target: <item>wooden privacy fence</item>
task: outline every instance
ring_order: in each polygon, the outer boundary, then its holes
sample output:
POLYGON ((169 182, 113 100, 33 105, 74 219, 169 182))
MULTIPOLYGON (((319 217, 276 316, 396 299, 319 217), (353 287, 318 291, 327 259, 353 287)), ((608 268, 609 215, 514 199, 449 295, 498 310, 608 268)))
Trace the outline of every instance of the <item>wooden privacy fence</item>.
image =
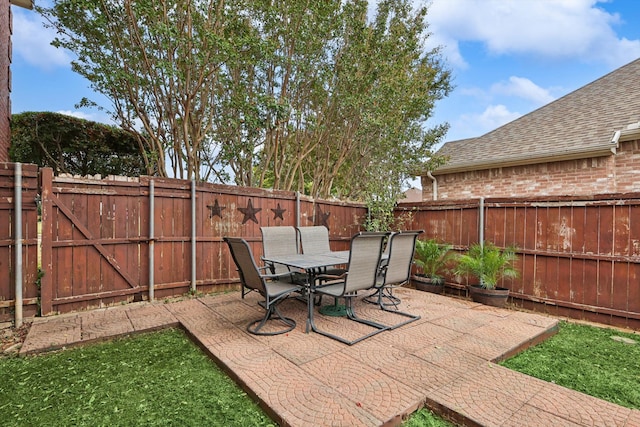
MULTIPOLYGON (((222 236, 243 236, 249 241, 257 258, 262 254, 260 227, 278 225, 328 225, 334 250, 348 249, 350 236, 361 230, 367 210, 360 204, 310 199, 293 192, 277 191, 146 177, 132 180, 53 177, 51 168, 38 169, 33 165, 22 165, 19 179, 14 164, 0 162, 0 321, 9 321, 23 307, 25 316, 66 312, 149 298, 160 299, 195 291, 221 291, 237 287, 238 278, 222 236), (41 258, 38 262, 38 197, 41 201, 41 258), (17 194, 22 201, 17 207, 17 194)), ((399 205, 396 211, 402 229, 425 229, 424 239, 432 237, 451 243, 461 252, 477 241, 482 230, 485 239, 503 247, 514 243, 518 248, 521 278, 505 284, 511 289, 512 303, 524 308, 640 330, 640 193, 583 197, 511 199, 485 199, 481 210, 479 200, 426 202, 399 205)), ((448 277, 450 289, 464 290, 466 283, 462 278, 448 277)))
MULTIPOLYGON (((485 239, 503 247, 514 244, 518 247, 520 278, 504 284, 511 289, 513 303, 524 308, 547 312, 556 316, 576 318, 640 330, 640 194, 598 195, 600 196, 514 199, 484 199, 484 227, 480 227, 480 200, 466 201, 424 202, 410 206, 400 205, 398 214, 411 213, 412 227, 426 229, 425 238, 433 238, 453 244, 458 250, 465 250, 470 244, 478 242, 481 228, 485 239)), ((449 275, 448 280, 451 285, 466 284, 463 279, 449 275)))
POLYGON ((278 225, 327 225, 335 249, 347 249, 350 236, 361 229, 360 223, 366 212, 363 205, 307 199, 294 192, 277 191, 193 182, 184 180, 143 177, 131 180, 105 180, 52 177, 52 170, 44 168, 41 174, 42 198, 42 263, 41 310, 43 315, 65 312, 142 299, 159 299, 191 292, 223 291, 236 286, 238 281, 235 267, 222 238, 226 236, 242 236, 249 241, 257 258, 262 254, 260 227, 278 225))

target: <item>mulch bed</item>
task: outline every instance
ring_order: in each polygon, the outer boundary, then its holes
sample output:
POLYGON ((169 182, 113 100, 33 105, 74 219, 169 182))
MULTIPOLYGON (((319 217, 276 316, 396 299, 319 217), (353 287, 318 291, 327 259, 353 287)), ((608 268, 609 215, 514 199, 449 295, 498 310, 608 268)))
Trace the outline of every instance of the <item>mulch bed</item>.
POLYGON ((31 322, 24 322, 20 328, 15 328, 10 324, 5 327, 0 327, 0 357, 15 354, 18 352, 22 344, 25 340, 31 326, 31 322))

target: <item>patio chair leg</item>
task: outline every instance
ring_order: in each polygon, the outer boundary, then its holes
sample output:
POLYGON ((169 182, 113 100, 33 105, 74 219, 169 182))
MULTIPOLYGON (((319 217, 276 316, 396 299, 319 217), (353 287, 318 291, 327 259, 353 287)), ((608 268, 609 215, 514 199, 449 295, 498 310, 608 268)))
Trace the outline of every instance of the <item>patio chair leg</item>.
POLYGON ((296 323, 294 319, 285 317, 274 304, 266 312, 263 318, 250 323, 247 327, 247 331, 255 335, 270 336, 286 333, 292 330, 296 327, 296 323), (278 320, 288 326, 286 328, 281 330, 270 332, 262 332, 261 330, 269 319, 270 321, 275 314, 275 318, 272 320, 278 320))
POLYGON ((380 308, 384 311, 400 315, 410 319, 391 326, 389 326, 389 331, 405 325, 421 318, 421 315, 416 315, 406 312, 400 311, 398 307, 401 301, 399 298, 392 295, 392 288, 388 288, 385 294, 385 288, 379 288, 376 292, 362 299, 366 302, 373 304, 378 304, 380 308), (376 301, 371 301, 372 297, 376 297, 376 301), (385 303, 383 300, 386 299, 391 302, 385 303), (395 309, 388 309, 391 305, 395 309))
POLYGON ((399 298, 394 296, 391 289, 378 288, 375 292, 363 298, 363 301, 370 304, 377 304, 382 308, 392 306, 396 308, 401 301, 399 298), (386 299, 389 302, 385 302, 386 299))
POLYGON ((355 312, 353 306, 353 297, 346 297, 345 300, 345 307, 348 319, 364 324, 383 330, 389 329, 389 326, 370 320, 364 319, 358 316, 355 312))
POLYGON ((380 308, 384 311, 395 314, 403 316, 408 318, 408 320, 393 325, 389 327, 389 331, 400 327, 420 319, 422 317, 419 315, 415 315, 407 312, 401 311, 395 305, 395 309, 390 309, 383 305, 380 305, 380 308))

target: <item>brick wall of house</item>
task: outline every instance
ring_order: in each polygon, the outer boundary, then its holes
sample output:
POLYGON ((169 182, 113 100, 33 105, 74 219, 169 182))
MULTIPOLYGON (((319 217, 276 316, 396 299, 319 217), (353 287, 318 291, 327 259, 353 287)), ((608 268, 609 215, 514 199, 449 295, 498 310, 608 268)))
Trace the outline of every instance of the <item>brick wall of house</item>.
POLYGON ((11 12, 9 0, 0 0, 0 162, 8 162, 8 153, 10 141, 10 120, 11 108, 10 103, 11 77, 10 73, 11 51, 11 12))
MULTIPOLYGON (((469 172, 465 172, 436 176, 438 184, 438 199, 460 199, 486 197, 511 197, 555 195, 575 195, 634 192, 640 191, 640 141, 621 142, 616 155, 586 159, 556 162, 533 165, 509 167, 469 172)), ((432 182, 428 177, 422 176, 423 200, 433 200, 432 182)))

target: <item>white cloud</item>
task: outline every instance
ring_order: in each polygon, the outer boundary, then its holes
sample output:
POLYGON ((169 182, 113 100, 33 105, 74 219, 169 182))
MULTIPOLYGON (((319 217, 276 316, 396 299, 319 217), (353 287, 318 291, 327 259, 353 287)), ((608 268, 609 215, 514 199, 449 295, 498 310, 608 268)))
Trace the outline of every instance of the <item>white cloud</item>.
POLYGON ((621 21, 619 14, 611 14, 598 7, 599 0, 432 0, 427 19, 436 38, 447 43, 446 53, 453 65, 464 62, 458 48, 460 42, 481 42, 489 52, 497 55, 508 54, 521 54, 538 56, 546 58, 577 58, 587 61, 605 62, 613 66, 620 66, 640 56, 640 40, 630 40, 618 37, 613 27, 621 21))
POLYGON ((82 119, 96 122, 111 125, 115 124, 111 118, 111 117, 105 114, 95 114, 82 112, 77 110, 73 111, 67 110, 61 110, 56 112, 58 113, 82 119))
POLYGON ((87 120, 93 120, 91 114, 89 114, 82 112, 78 111, 60 110, 61 111, 57 111, 57 113, 74 117, 87 120))
POLYGON ((449 64, 458 69, 464 69, 468 68, 468 63, 462 56, 459 49, 458 41, 450 37, 444 33, 431 33, 426 43, 426 47, 430 49, 438 47, 440 49, 440 53, 446 61, 449 64))
POLYGON ((25 60, 29 64, 44 70, 50 70, 57 67, 69 67, 71 60, 71 56, 67 51, 51 46, 51 42, 55 36, 55 30, 43 27, 41 16, 33 11, 24 11, 14 7, 13 22, 13 28, 12 43, 14 55, 18 56, 25 60))
POLYGON ((501 82, 494 84, 491 88, 491 92, 497 94, 518 97, 533 102, 539 106, 547 104, 551 102, 555 99, 549 92, 548 90, 540 87, 527 78, 511 76, 508 82, 501 82))
POLYGON ((499 127, 520 117, 520 113, 509 111, 507 107, 501 104, 488 106, 481 114, 463 114, 455 123, 458 133, 454 139, 460 139, 470 137, 476 137, 499 127))

